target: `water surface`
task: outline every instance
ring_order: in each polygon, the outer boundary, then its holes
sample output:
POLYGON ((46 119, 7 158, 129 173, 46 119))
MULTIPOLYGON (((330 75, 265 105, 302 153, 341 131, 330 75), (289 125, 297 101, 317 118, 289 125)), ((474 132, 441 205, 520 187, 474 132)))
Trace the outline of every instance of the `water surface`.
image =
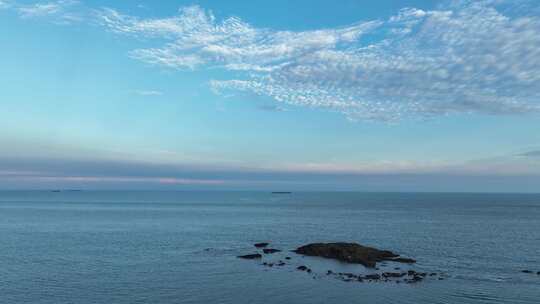
POLYGON ((520 273, 524 268, 540 272, 540 195, 498 194, 334 193, 309 193, 277 194, 257 192, 0 192, 0 303, 82 303, 345 303, 540 303, 540 275, 520 273), (236 259, 236 255, 254 252, 253 242, 271 241, 274 248, 291 249, 309 242, 328 241, 352 241, 394 251, 418 259, 415 270, 444 273, 448 276, 443 282, 435 279, 412 285, 381 283, 348 283, 326 277, 324 273, 329 269, 361 273, 369 273, 361 265, 352 266, 315 258, 303 258, 286 252, 270 257, 275 260, 291 254, 290 265, 279 269, 263 267, 259 262, 236 259), (299 265, 307 265, 314 269, 312 276, 294 269, 299 265))

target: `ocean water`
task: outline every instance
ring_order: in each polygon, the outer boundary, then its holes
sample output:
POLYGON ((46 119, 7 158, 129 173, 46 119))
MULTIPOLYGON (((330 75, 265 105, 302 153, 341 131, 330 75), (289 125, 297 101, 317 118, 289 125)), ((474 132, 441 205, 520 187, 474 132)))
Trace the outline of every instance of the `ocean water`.
POLYGON ((281 195, 259 192, 39 192, 0 192, 0 303, 80 304, 93 303, 311 303, 540 303, 540 240, 540 195, 498 194, 335 193, 295 193, 281 195), (310 242, 351 241, 390 250, 418 260, 414 270, 441 273, 445 279, 429 278, 418 284, 344 282, 325 275, 326 269, 358 273, 371 273, 360 265, 348 265, 319 258, 301 257, 287 251, 264 257, 264 261, 280 260, 286 255, 293 257, 286 266, 269 268, 261 265, 262 261, 240 260, 237 255, 255 252, 253 242, 270 241, 273 248, 289 250, 310 242), (314 269, 311 274, 295 270, 298 265, 306 265, 314 269), (534 270, 533 274, 521 273, 525 269, 534 270))

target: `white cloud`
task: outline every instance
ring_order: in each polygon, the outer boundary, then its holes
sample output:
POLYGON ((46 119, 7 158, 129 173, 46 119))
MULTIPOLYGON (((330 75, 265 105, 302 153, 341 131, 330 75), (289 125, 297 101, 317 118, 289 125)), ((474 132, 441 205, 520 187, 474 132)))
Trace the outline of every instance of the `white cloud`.
POLYGON ((236 17, 231 17, 218 22, 212 13, 197 6, 182 8, 176 16, 168 18, 144 19, 122 14, 109 8, 96 12, 100 22, 113 32, 151 39, 163 43, 157 47, 133 50, 129 56, 147 63, 177 69, 217 68, 233 72, 230 79, 210 81, 215 92, 242 91, 269 97, 280 103, 324 109, 344 113, 351 120, 397 120, 403 118, 420 118, 461 113, 472 113, 496 115, 521 114, 540 111, 540 16, 526 12, 525 6, 534 7, 534 1, 519 1, 519 5, 509 1, 461 1, 452 1, 447 7, 429 11, 406 7, 384 21, 359 22, 345 27, 296 32, 256 28, 236 17), (369 40, 361 39, 367 35, 371 35, 369 40))
POLYGON ((9 1, 4 0, 0 0, 0 9, 6 9, 11 7, 12 3, 9 1))
POLYGON ((130 16, 123 15, 112 9, 105 9, 98 14, 102 23, 114 32, 149 37, 170 39, 170 43, 158 48, 136 50, 131 53, 132 57, 154 64, 158 64, 174 68, 193 68, 203 65, 216 65, 231 70, 254 71, 270 71, 291 62, 307 53, 317 50, 336 47, 340 44, 353 42, 363 34, 376 26, 378 22, 368 22, 343 28, 302 32, 276 31, 254 28, 236 17, 232 17, 218 23, 212 13, 203 10, 197 6, 193 6, 180 9, 178 17, 145 20, 130 16))
POLYGON ((138 95, 145 96, 159 96, 163 95, 163 92, 154 90, 138 90, 134 92, 138 95))
POLYGON ((270 112, 283 112, 287 111, 287 109, 278 105, 272 104, 266 104, 258 106, 258 109, 263 111, 270 112))
POLYGON ((68 24, 73 22, 82 21, 82 13, 75 8, 80 5, 80 2, 76 0, 59 0, 57 1, 35 3, 28 5, 17 6, 17 11, 22 18, 52 18, 56 22, 62 24, 68 24))

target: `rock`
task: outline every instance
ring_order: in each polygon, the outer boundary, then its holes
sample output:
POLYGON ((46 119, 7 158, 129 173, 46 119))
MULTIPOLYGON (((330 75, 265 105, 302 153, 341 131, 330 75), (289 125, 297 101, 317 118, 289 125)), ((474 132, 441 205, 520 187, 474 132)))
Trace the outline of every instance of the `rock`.
POLYGON ((263 242, 261 243, 257 243, 253 245, 257 248, 263 248, 268 246, 269 244, 270 243, 263 242))
POLYGON ((347 277, 348 278, 356 278, 357 276, 351 273, 344 273, 343 275, 347 277))
POLYGON ((275 252, 279 252, 282 250, 274 249, 263 249, 263 253, 268 254, 277 253, 275 252))
POLYGON ((247 259, 261 259, 262 257, 262 255, 257 253, 258 254, 250 254, 246 255, 238 256, 238 258, 247 259))
POLYGON ((316 256, 338 260, 343 262, 361 264, 370 268, 375 268, 377 262, 385 261, 389 261, 409 263, 413 263, 414 260, 406 258, 401 258, 396 254, 390 251, 384 250, 380 250, 375 248, 363 246, 356 243, 313 243, 298 248, 294 251, 295 253, 310 256, 316 256))
POLYGON ((378 274, 370 274, 365 276, 364 275, 363 279, 372 280, 380 280, 381 276, 378 274))
POLYGON ((307 271, 309 268, 307 266, 301 265, 303 266, 299 266, 298 265, 297 270, 303 271, 307 271))
POLYGON ((402 277, 406 275, 406 273, 387 272, 386 272, 382 274, 383 277, 388 278, 388 277, 391 278, 397 278, 402 277))
POLYGON ((287 257, 289 256, 285 257, 286 260, 290 260, 291 258, 292 257, 287 257))

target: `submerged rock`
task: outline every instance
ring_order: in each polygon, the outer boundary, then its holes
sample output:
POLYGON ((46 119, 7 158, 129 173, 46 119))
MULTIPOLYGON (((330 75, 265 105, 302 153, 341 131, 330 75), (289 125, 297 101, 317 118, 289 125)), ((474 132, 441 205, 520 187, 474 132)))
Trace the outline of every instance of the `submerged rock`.
POLYGON ((388 278, 397 278, 405 276, 408 273, 402 272, 403 273, 393 272, 384 272, 382 275, 383 277, 388 278))
POLYGON ((369 280, 378 280, 382 277, 378 274, 368 274, 370 275, 366 275, 362 278, 369 280))
POLYGON ((238 258, 247 259, 261 259, 262 257, 262 255, 257 253, 258 254, 252 254, 237 256, 238 258))
POLYGON ((294 251, 295 253, 310 256, 316 256, 333 259, 349 263, 361 264, 367 267, 374 268, 377 262, 386 261, 390 261, 408 263, 414 263, 414 259, 402 258, 399 255, 387 250, 380 250, 375 248, 363 246, 356 243, 313 243, 298 248, 294 251))
POLYGON ((270 244, 266 242, 260 242, 262 243, 257 243, 253 245, 257 248, 263 248, 268 246, 270 244))
POLYGON ((277 252, 281 252, 281 250, 275 249, 263 249, 263 253, 268 254, 276 253, 277 252))
POLYGON ((297 270, 309 272, 308 273, 312 272, 311 271, 311 269, 306 266, 302 265, 303 266, 299 266, 298 265, 297 270))

